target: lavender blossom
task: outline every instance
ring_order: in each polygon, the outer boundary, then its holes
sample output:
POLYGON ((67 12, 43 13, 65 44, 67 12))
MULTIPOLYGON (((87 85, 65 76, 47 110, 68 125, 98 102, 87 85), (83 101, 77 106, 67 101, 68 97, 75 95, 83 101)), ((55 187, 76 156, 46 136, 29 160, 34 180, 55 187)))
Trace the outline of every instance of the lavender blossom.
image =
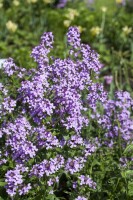
POLYGON ((6 190, 8 194, 12 197, 16 195, 14 194, 16 194, 19 187, 23 182, 22 176, 20 172, 21 171, 16 169, 14 170, 10 170, 6 173, 5 177, 6 177, 5 181, 7 182, 6 189, 8 190, 6 190))
POLYGON ((54 184, 59 182, 59 177, 54 177, 56 178, 50 178, 47 182, 48 186, 50 186, 54 185, 54 184))
POLYGON ((84 176, 85 175, 80 175, 79 178, 81 187, 83 185, 89 186, 91 188, 96 189, 96 183, 92 181, 92 179, 88 176, 90 175, 84 176))
POLYGON ((78 196, 75 200, 86 200, 88 199, 82 196, 78 196))
POLYGON ((29 192, 30 189, 32 188, 30 183, 26 184, 28 185, 24 185, 21 187, 22 188, 18 190, 20 196, 23 195, 24 195, 29 192))
POLYGON ((64 158, 61 156, 59 155, 53 159, 52 158, 49 160, 44 160, 39 164, 35 164, 32 168, 30 172, 30 176, 34 176, 32 175, 39 177, 43 177, 45 173, 46 177, 47 176, 54 174, 61 168, 64 166, 64 158))
POLYGON ((104 81, 105 79, 106 84, 110 85, 112 83, 113 77, 111 76, 104 76, 104 81))
POLYGON ((67 2, 67 0, 59 0, 59 2, 56 7, 59 8, 64 8, 66 6, 67 2))
POLYGON ((76 49, 80 47, 81 43, 79 42, 81 41, 79 32, 77 27, 70 27, 68 31, 67 36, 68 45, 69 45, 76 49))
POLYGON ((68 158, 65 168, 65 170, 69 172, 71 174, 73 174, 80 171, 84 166, 85 160, 82 158, 75 157, 74 159, 68 158))
POLYGON ((7 138, 6 143, 6 147, 10 147, 10 148, 12 152, 12 158, 17 162, 24 162, 28 160, 29 158, 33 158, 35 156, 38 149, 36 147, 31 141, 28 141, 28 137, 30 136, 31 128, 31 127, 28 121, 23 117, 23 118, 21 117, 17 119, 16 118, 15 123, 8 123, 8 126, 3 128, 2 129, 3 134, 6 135, 7 138))

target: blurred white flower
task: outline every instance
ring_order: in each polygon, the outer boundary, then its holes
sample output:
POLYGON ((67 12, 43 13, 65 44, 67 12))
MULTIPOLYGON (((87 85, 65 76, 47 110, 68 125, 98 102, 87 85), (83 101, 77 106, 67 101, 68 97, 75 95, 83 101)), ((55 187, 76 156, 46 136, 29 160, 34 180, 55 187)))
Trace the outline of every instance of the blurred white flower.
POLYGON ((39 0, 27 0, 28 3, 35 3, 39 0))
POLYGON ((71 21, 69 20, 64 20, 64 22, 63 22, 65 27, 69 27, 71 23, 71 21))
POLYGON ((81 26, 77 26, 78 29, 80 33, 81 33, 86 30, 86 29, 81 26))
POLYGON ((43 0, 44 3, 48 4, 53 2, 53 0, 43 0))
POLYGON ((126 35, 128 35, 130 32, 131 34, 132 28, 130 27, 126 26, 122 28, 123 33, 126 35))
POLYGON ((3 3, 0 2, 0 8, 4 7, 3 6, 3 3))
POLYGON ((107 7, 103 7, 105 6, 101 7, 102 12, 106 12, 107 11, 107 7))
POLYGON ((6 23, 6 25, 7 29, 12 32, 15 32, 16 31, 18 26, 16 25, 18 24, 16 24, 10 20, 6 23))
POLYGON ((66 12, 65 17, 72 21, 72 19, 73 21, 75 17, 80 15, 79 14, 79 13, 76 9, 68 8, 67 13, 66 12))
POLYGON ((14 0, 13 3, 14 6, 19 6, 20 2, 18 0, 14 0))
POLYGON ((98 26, 94 26, 96 27, 92 27, 90 31, 93 36, 98 36, 101 32, 101 28, 98 26))

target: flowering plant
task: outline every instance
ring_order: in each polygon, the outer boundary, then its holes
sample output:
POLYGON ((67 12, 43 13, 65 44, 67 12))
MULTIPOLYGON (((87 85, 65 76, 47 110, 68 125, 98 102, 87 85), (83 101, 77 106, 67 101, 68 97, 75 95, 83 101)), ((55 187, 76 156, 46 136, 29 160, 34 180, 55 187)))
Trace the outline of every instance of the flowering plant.
POLYGON ((62 59, 50 56, 50 51, 53 47, 53 36, 51 32, 44 33, 41 38, 40 44, 33 49, 31 55, 37 65, 36 69, 27 70, 23 68, 19 68, 10 57, 4 62, 3 69, 3 74, 7 76, 10 83, 0 84, 1 105, 0 110, 1 115, 0 120, 1 125, 0 132, 1 143, 0 150, 1 180, 1 184, 6 186, 1 189, 2 198, 6 196, 14 199, 60 199, 81 200, 94 199, 98 196, 108 198, 111 194, 109 191, 107 181, 109 181, 113 191, 118 191, 118 198, 125 194, 123 192, 126 187, 126 179, 123 180, 120 170, 123 162, 123 153, 126 146, 132 142, 133 134, 133 121, 131 115, 131 110, 133 105, 133 101, 129 93, 120 91, 116 92, 114 98, 110 99, 109 94, 105 91, 103 86, 99 81, 99 73, 102 66, 99 60, 99 56, 89 45, 81 43, 80 35, 77 27, 70 27, 67 34, 67 45, 68 49, 66 57, 62 59), (111 175, 115 169, 118 174, 111 175), (117 186, 113 187, 119 179, 117 186), (13 87, 15 92, 11 93, 13 87))

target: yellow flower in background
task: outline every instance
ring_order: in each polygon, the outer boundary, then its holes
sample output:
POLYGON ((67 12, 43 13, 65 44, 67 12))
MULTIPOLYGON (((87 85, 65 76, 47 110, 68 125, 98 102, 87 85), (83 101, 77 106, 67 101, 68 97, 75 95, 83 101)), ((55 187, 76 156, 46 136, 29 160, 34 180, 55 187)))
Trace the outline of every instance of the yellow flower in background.
POLYGON ((53 0, 43 0, 44 3, 48 4, 53 2, 53 0))
POLYGON ((124 1, 122 0, 116 0, 117 5, 118 4, 120 4, 124 1))
POLYGON ((77 26, 78 29, 80 33, 81 33, 86 30, 86 29, 81 26, 77 26))
POLYGON ((66 11, 68 11, 65 15, 65 17, 69 19, 70 21, 75 20, 73 19, 77 16, 79 16, 79 14, 77 10, 75 9, 68 8, 68 10, 66 11))
POLYGON ((90 31, 93 36, 98 36, 100 34, 101 30, 101 28, 97 26, 93 27, 92 27, 90 31))
POLYGON ((64 22, 63 22, 65 27, 69 27, 71 23, 71 21, 69 20, 64 20, 64 22))
POLYGON ((6 24, 7 29, 12 32, 15 32, 17 29, 17 24, 16 24, 10 20, 10 22, 9 20, 6 24))
POLYGON ((101 7, 102 12, 106 12, 107 11, 107 7, 101 7))
POLYGON ((0 2, 0 8, 4 7, 3 6, 2 2, 1 4, 0 2))
POLYGON ((128 35, 130 32, 131 34, 132 28, 130 27, 126 26, 122 28, 123 33, 126 35, 128 35))
POLYGON ((20 2, 18 0, 14 0, 13 3, 14 6, 19 6, 20 2))
POLYGON ((28 3, 35 3, 39 0, 27 0, 28 3))

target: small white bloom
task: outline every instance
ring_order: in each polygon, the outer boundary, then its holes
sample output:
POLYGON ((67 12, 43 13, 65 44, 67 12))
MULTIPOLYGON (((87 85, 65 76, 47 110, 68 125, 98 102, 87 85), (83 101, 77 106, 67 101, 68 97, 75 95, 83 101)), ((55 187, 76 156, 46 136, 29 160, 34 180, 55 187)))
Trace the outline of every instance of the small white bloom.
POLYGON ((10 20, 6 23, 6 25, 7 29, 12 32, 15 32, 17 29, 17 24, 16 24, 10 20))

